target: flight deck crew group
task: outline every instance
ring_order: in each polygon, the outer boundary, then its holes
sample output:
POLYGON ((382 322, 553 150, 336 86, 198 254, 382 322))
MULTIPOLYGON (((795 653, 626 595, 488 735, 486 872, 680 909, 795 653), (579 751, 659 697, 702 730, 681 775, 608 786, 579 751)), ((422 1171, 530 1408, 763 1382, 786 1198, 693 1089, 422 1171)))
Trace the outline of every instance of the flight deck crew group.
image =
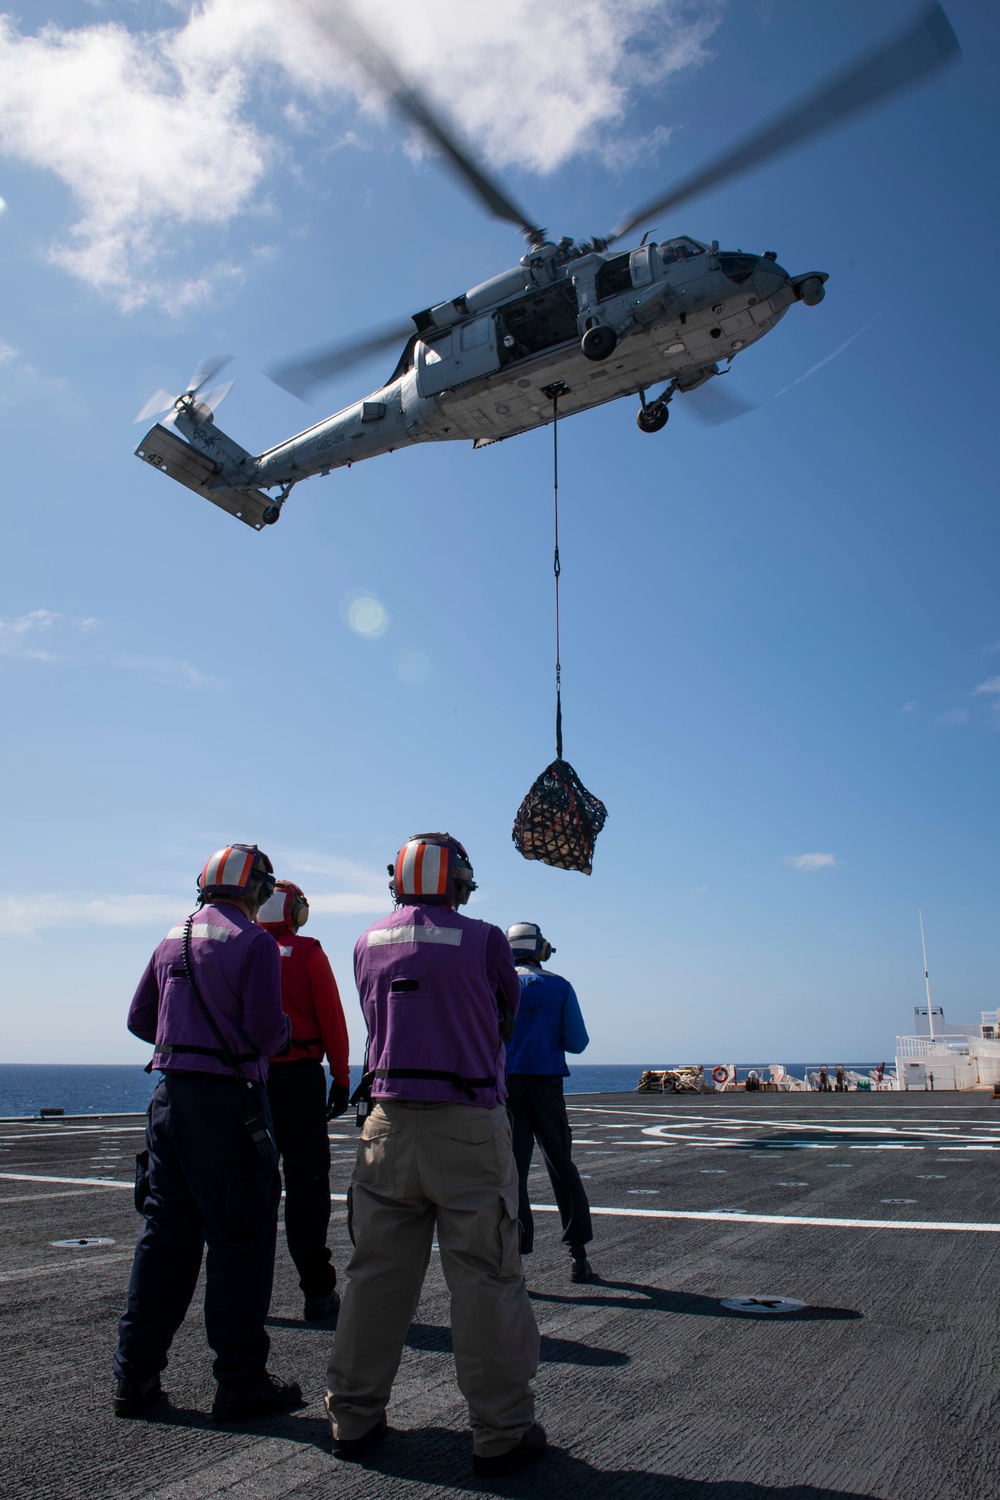
POLYGON ((533 1416, 539 1337, 520 1262, 533 1246, 526 1182, 536 1139, 551 1177, 575 1281, 589 1280, 590 1207, 574 1165, 562 1091, 566 1051, 581 1052, 588 1040, 572 986, 541 968, 553 950, 533 923, 503 930, 459 912, 476 886, 466 850, 451 835, 434 833, 408 839, 389 869, 395 909, 360 936, 355 952, 355 976, 368 1035, 364 1077, 350 1099, 346 1026, 334 976, 319 942, 301 936, 309 902, 292 882, 276 882, 270 860, 253 845, 232 845, 212 856, 199 877, 199 909, 165 936, 149 963, 132 1002, 127 1026, 156 1049, 150 1066, 163 1074, 149 1107, 145 1150, 137 1160, 136 1206, 143 1216, 114 1362, 116 1414, 133 1417, 159 1398, 170 1345, 188 1309, 205 1255, 205 1333, 214 1352, 216 1421, 246 1420, 302 1405, 301 1387, 268 1372, 265 1323, 270 1303, 283 1165, 286 1234, 309 1320, 338 1319, 327 1375, 326 1405, 336 1456, 356 1460, 387 1431, 386 1410, 435 1239, 449 1290, 457 1380, 468 1405, 476 1474, 497 1474, 544 1455, 547 1436, 533 1416), (330 1212, 328 1123, 352 1102, 364 1119, 347 1205, 352 1250, 342 1305, 326 1237, 330 1212), (322 1062, 325 1053, 333 1080, 327 1097, 322 1062))

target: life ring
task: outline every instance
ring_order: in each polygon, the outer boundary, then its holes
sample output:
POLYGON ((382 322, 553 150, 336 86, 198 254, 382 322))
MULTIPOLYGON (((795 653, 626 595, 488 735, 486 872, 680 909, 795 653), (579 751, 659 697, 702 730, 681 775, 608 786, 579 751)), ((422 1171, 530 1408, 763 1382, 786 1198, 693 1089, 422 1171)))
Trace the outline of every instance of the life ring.
POLYGON ((713 1068, 711 1076, 715 1083, 723 1083, 727 1081, 729 1076, 728 1068, 720 1065, 713 1068))

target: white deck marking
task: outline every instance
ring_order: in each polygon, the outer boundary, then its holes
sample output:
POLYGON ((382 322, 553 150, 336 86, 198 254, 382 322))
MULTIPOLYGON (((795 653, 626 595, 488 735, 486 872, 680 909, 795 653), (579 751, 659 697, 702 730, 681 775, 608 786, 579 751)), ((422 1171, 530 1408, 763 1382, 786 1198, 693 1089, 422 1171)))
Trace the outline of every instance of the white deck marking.
MULTIPOLYGON (((92 1188, 110 1188, 134 1190, 135 1182, 100 1178, 80 1178, 32 1174, 0 1173, 0 1181, 8 1180, 13 1181, 64 1184, 92 1188)), ((331 1193, 331 1201, 347 1202, 347 1194, 331 1193)), ((0 1196, 0 1205, 5 1200, 0 1196)), ((282 1191, 281 1198, 286 1196, 282 1191)))
POLYGON ((128 1133, 145 1133, 145 1122, 131 1126, 115 1127, 83 1126, 70 1129, 60 1130, 39 1127, 23 1134, 0 1136, 0 1142, 27 1140, 40 1141, 51 1137, 68 1136, 86 1136, 128 1133))
MULTIPOLYGON (((1000 1233, 1000 1223, 942 1222, 905 1220, 856 1219, 792 1215, 761 1215, 742 1211, 736 1212, 666 1210, 635 1208, 596 1207, 591 1205, 590 1214, 611 1217, 634 1217, 748 1224, 752 1223, 786 1227, 808 1227, 968 1232, 973 1233, 1000 1233)), ((531 1204, 533 1212, 558 1212, 556 1205, 531 1204)))
POLYGON ((9 1204, 18 1204, 28 1202, 88 1196, 90 1189, 79 1188, 58 1191, 10 1195, 0 1195, 0 1209, 9 1204))
POLYGON ((133 1258, 133 1250, 125 1252, 116 1252, 112 1254, 103 1254, 70 1261, 65 1260, 23 1269, 0 1272, 0 1284, 32 1279, 40 1276, 60 1274, 72 1269, 85 1267, 92 1268, 96 1265, 118 1264, 129 1261, 133 1258))
POLYGON ((0 1180, 64 1184, 69 1185, 126 1189, 134 1189, 134 1182, 99 1178, 89 1178, 10 1173, 0 1173, 0 1180))
MULTIPOLYGON (((816 1218, 802 1214, 760 1214, 697 1212, 692 1209, 626 1209, 595 1208, 591 1204, 591 1214, 599 1214, 606 1218, 666 1218, 670 1220, 695 1220, 718 1224, 774 1224, 782 1229, 867 1229, 900 1229, 949 1230, 959 1235, 1000 1235, 1000 1224, 934 1223, 930 1220, 847 1220, 843 1218, 816 1218)), ((20 1172, 0 1172, 0 1182, 57 1182, 83 1188, 133 1188, 132 1182, 116 1182, 108 1178, 44 1178, 20 1172)), ((15 1281, 26 1275, 43 1275, 49 1268, 37 1268, 26 1272, 0 1272, 0 1281, 15 1281)), ((533 1214, 559 1214, 555 1203, 531 1203, 533 1214)), ((346 1193, 330 1193, 331 1203, 346 1203, 346 1193)), ((131 1260, 133 1254, 131 1250, 127 1256, 113 1258, 131 1260)), ((62 1262, 63 1269, 68 1269, 74 1262, 62 1262)))

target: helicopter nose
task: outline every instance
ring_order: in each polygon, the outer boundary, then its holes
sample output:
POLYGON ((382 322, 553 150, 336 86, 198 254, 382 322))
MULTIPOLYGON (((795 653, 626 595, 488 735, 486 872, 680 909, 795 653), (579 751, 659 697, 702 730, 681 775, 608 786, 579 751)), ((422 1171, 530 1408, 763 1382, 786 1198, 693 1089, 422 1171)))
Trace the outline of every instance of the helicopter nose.
POLYGON ((776 258, 772 252, 757 258, 757 265, 753 275, 753 283, 756 294, 762 300, 773 295, 789 282, 789 274, 776 262, 776 258))

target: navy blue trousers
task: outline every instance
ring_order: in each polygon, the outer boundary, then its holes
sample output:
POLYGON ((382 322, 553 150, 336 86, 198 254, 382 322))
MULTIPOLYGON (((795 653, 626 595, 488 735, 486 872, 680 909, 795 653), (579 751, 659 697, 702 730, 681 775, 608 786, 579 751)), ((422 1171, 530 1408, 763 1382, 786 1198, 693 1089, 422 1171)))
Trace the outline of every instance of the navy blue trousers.
POLYGON ((326 1239, 331 1210, 330 1185, 331 1158, 326 1113, 327 1090, 323 1068, 320 1060, 306 1059, 271 1064, 267 1088, 277 1146, 281 1157, 285 1192, 285 1230, 289 1252, 299 1274, 301 1291, 308 1297, 328 1295, 336 1286, 336 1274, 326 1239))
MULTIPOLYGON (((137 1176, 136 1201, 146 1220, 138 1238, 114 1364, 115 1376, 144 1378, 167 1367, 169 1346, 191 1303, 205 1249, 205 1324, 208 1341, 215 1353, 214 1374, 220 1385, 250 1385, 264 1376, 270 1343, 264 1327, 271 1298, 280 1187, 276 1154, 267 1162, 251 1142, 244 1122, 240 1086, 233 1078, 203 1072, 167 1072, 151 1099, 146 1128, 148 1167, 137 1176)), ((257 1086, 258 1097, 266 1109, 264 1088, 257 1086)))
POLYGON ((566 1112, 562 1075, 509 1074, 507 1107, 512 1127, 513 1152, 518 1173, 519 1199, 518 1215, 521 1226, 521 1254, 529 1254, 533 1248, 534 1225, 529 1200, 528 1179, 534 1145, 537 1141, 548 1171, 563 1227, 563 1242, 573 1251, 581 1249, 593 1239, 589 1202, 578 1171, 572 1159, 572 1136, 566 1112))

